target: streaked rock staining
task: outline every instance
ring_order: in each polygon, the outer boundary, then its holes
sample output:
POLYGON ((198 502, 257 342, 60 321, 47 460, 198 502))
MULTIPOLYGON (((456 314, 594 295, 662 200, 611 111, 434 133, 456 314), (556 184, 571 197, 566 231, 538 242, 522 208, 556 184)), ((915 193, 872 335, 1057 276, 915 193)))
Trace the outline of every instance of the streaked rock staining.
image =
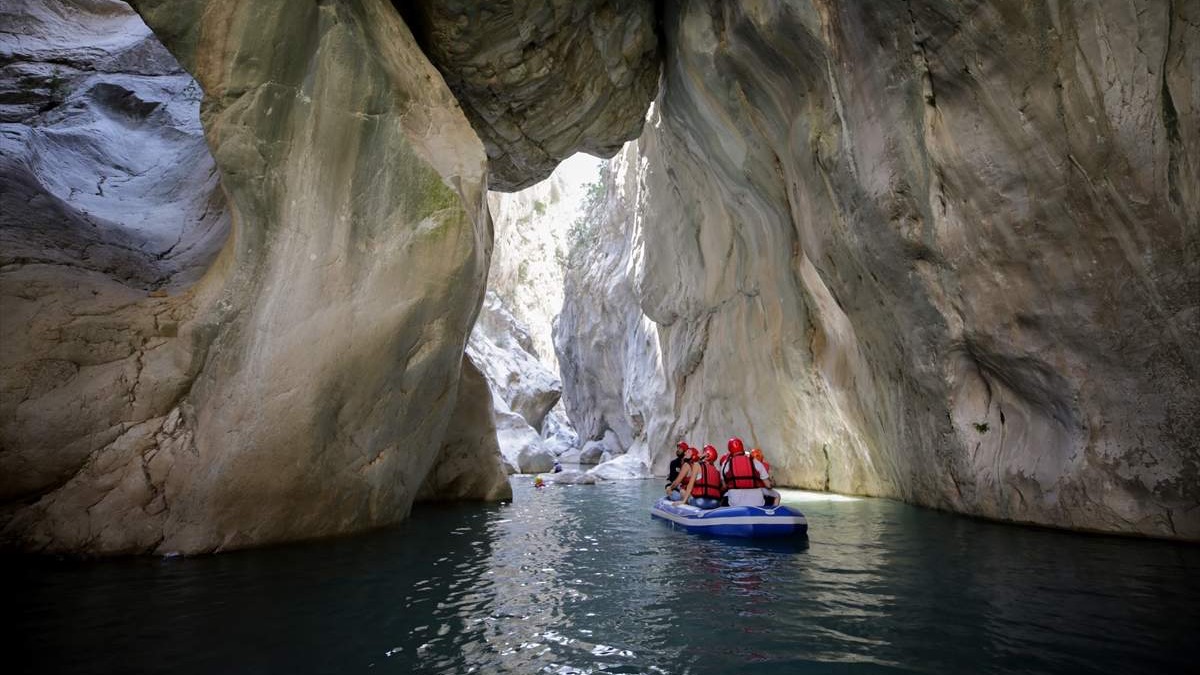
POLYGON ((639 140, 638 155, 616 160, 607 189, 614 206, 598 213, 599 242, 567 280, 588 290, 568 295, 558 337, 559 359, 591 377, 564 376, 564 397, 584 436, 639 429, 656 464, 663 465, 676 437, 718 440, 735 431, 763 446, 788 485, 903 498, 917 504, 1004 520, 1186 539, 1200 539, 1200 115, 1200 3, 835 2, 667 3, 663 19, 666 68, 656 121, 639 140), (619 298, 615 306, 598 296, 598 278, 619 298), (621 324, 597 338, 596 327, 621 324))
MULTIPOLYGON (((6 541, 33 550, 99 553, 209 551, 359 530, 402 520, 448 440, 456 457, 473 436, 462 429, 445 438, 455 414, 484 425, 473 406, 488 406, 485 387, 464 388, 479 404, 459 401, 463 348, 483 296, 491 234, 485 201, 487 157, 457 104, 392 7, 381 0, 323 4, 139 1, 137 10, 205 93, 200 118, 211 156, 204 152, 194 115, 199 93, 121 3, 29 3, 13 11, 30 28, 6 44, 10 69, 44 82, 39 99, 6 114, 5 142, 19 166, 6 170, 4 237, 25 242, 4 260, 3 480, 6 541), (128 120, 159 115, 162 125, 134 125, 128 120)), ((509 490, 493 454, 470 481, 437 470, 432 480, 459 496, 498 497, 509 490)))

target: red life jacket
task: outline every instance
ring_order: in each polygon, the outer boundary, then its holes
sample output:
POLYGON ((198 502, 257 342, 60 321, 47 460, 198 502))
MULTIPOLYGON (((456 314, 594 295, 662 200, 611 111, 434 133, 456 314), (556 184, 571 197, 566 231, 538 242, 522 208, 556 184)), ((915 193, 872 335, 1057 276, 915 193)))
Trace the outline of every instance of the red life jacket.
POLYGON ((704 497, 719 499, 723 493, 721 487, 719 471, 711 463, 702 462, 694 465, 695 483, 691 492, 691 497, 695 498, 704 497))
POLYGON ((730 457, 729 461, 725 464, 723 475, 726 487, 730 489, 749 489, 765 487, 754 466, 754 461, 750 456, 743 454, 738 454, 730 457))

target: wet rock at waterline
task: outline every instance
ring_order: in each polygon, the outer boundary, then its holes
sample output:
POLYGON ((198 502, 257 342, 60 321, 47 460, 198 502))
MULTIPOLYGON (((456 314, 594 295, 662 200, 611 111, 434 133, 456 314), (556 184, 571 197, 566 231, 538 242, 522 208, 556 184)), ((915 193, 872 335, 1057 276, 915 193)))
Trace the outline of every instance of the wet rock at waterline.
POLYGON ((590 472, 575 470, 565 470, 558 473, 552 473, 543 475, 543 480, 548 483, 552 483, 564 485, 594 485, 602 481, 590 472))
POLYGON ((563 368, 565 402, 582 436, 641 429, 661 471, 677 438, 719 442, 734 432, 765 448, 780 480, 795 486, 898 497, 917 504, 1018 522, 1189 539, 1200 539, 1200 235, 1200 106, 1200 36, 1196 3, 950 3, 669 3, 663 16, 667 68, 654 122, 639 141, 637 155, 614 162, 595 242, 568 286, 568 300, 556 339, 563 368))
POLYGON ((647 0, 550 2, 543 0, 505 0, 482 3, 465 1, 423 0, 395 3, 456 95, 488 151, 491 189, 511 191, 526 187, 548 176, 558 163, 579 150, 607 158, 640 133, 646 108, 654 96, 658 84, 660 60, 653 3, 647 0))
MULTIPOLYGON (((777 477, 789 485, 892 496, 929 506, 1024 523, 1200 539, 1200 202, 1197 3, 878 2, 634 3, 413 4, 426 46, 453 84, 448 88, 387 1, 322 3, 143 0, 137 6, 207 96, 198 127, 198 89, 120 2, 6 2, 0 106, 3 175, 1 237, 0 509, 4 542, 43 551, 204 551, 350 531, 403 519, 416 496, 496 496, 501 465, 480 459, 508 446, 510 471, 561 457, 614 462, 598 474, 664 469, 674 440, 717 443, 734 432, 767 449, 777 477), (476 374, 461 358, 482 300, 490 246, 485 173, 507 190, 536 179, 576 147, 608 154, 642 126, 644 104, 656 88, 660 48, 669 55, 654 118, 641 138, 614 161, 566 253, 566 299, 556 338, 567 416, 578 426, 578 452, 535 369, 537 347, 514 328, 478 363, 494 395, 489 418, 476 374)), ((519 256, 505 274, 522 277, 519 256)))
MULTIPOLYGON (((50 63, 152 63, 127 53, 146 49, 147 29, 120 4, 100 2, 20 5, 16 25, 31 32, 4 49, 22 55, 35 35, 49 40, 6 73, 51 71, 45 87, 59 104, 31 119, 29 103, 6 119, 50 128, 5 133, 5 200, 19 198, 20 208, 5 207, 6 264, 0 274, 4 317, 3 448, 4 540, 26 549, 93 553, 207 551, 353 531, 402 520, 439 454, 470 453, 471 429, 446 427, 463 415, 458 384, 464 346, 482 297, 491 238, 485 200, 486 155, 454 99, 390 5, 376 0, 302 6, 278 0, 254 3, 149 1, 136 3, 140 13, 204 90, 203 126, 213 160, 202 154, 194 121, 165 120, 196 101, 174 83, 146 81, 135 71, 114 80, 109 71, 55 73, 50 63), (59 55, 94 25, 99 35, 79 58, 59 55), (227 211, 237 224, 218 257, 196 281, 222 234, 227 211), (155 165, 138 164, 137 151, 150 141, 165 148, 155 165), (61 185, 88 172, 113 176, 113 184, 61 185), (54 129, 56 119, 89 125, 85 137, 54 129), (10 239, 46 250, 7 258, 10 239), (137 172, 157 177, 155 190, 141 190, 137 172), (214 190, 214 159, 227 205, 214 190), (167 127, 156 138, 144 120, 167 127), (105 146, 105 131, 125 142, 105 146)), ((436 484, 464 497, 497 497, 499 464, 469 485, 435 475, 436 484)))
POLYGON ((497 430, 492 411, 492 393, 484 376, 468 356, 464 356, 456 408, 443 441, 443 446, 416 497, 417 501, 446 501, 468 499, 498 500, 511 498, 512 494, 497 437, 497 430))
POLYGON ((170 464, 159 450, 187 443, 190 408, 177 404, 193 383, 198 367, 196 314, 206 287, 196 284, 226 241, 230 227, 229 211, 198 119, 201 91, 123 2, 72 3, 51 1, 5 4, 4 21, 22 32, 0 36, 0 81, 6 94, 0 101, 0 418, 0 493, 3 539, 34 548, 118 551, 152 549, 161 538, 168 505, 162 486, 170 464))
POLYGON ((605 461, 587 472, 599 480, 611 481, 622 480, 637 480, 649 476, 649 467, 641 457, 628 454, 605 461))

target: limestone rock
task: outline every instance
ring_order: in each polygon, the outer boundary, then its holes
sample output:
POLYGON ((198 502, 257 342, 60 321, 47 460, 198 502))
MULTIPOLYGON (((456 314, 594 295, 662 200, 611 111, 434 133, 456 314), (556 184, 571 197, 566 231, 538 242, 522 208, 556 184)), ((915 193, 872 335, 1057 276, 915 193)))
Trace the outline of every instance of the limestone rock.
POLYGON ((593 485, 603 480, 599 477, 589 472, 578 471, 574 470, 565 470, 558 473, 552 473, 543 475, 544 482, 566 485, 593 485))
POLYGON ((564 451, 557 456, 557 460, 562 464, 566 465, 569 464, 571 465, 582 464, 580 460, 583 451, 579 447, 574 447, 564 451))
POLYGON ((650 475, 648 466, 643 458, 631 454, 627 454, 606 461, 589 470, 588 474, 602 480, 612 481, 617 480, 634 480, 643 479, 650 475))
POLYGON ((422 0, 394 3, 408 21, 433 63, 441 70, 488 150, 491 189, 516 191, 548 176, 558 162, 579 150, 607 158, 641 131, 644 114, 657 89, 660 62, 653 3, 648 0, 585 0, 566 2, 559 0, 503 0, 483 3, 465 0, 422 0))
POLYGON ((52 1, 4 3, 5 31, 0 37, 0 183, 0 464, 0 527, 5 541, 24 537, 24 545, 120 551, 150 549, 161 539, 166 503, 160 487, 166 469, 157 448, 184 442, 185 407, 178 405, 199 368, 194 328, 196 283, 228 238, 230 216, 198 118, 201 92, 125 4, 116 2, 74 3, 52 1))
POLYGON ((526 327, 512 315, 494 291, 489 291, 468 343, 467 352, 471 359, 480 364, 490 390, 500 450, 509 473, 534 473, 551 470, 556 455, 544 442, 538 428, 542 427, 548 413, 559 401, 561 386, 558 378, 531 354, 533 347, 526 327))
POLYGON ((597 441, 589 441, 582 446, 576 459, 579 464, 594 465, 598 464, 603 461, 606 455, 611 457, 611 453, 608 453, 601 442, 597 441))
POLYGON ((495 243, 488 279, 488 288, 497 294, 514 317, 527 328, 533 347, 530 351, 542 364, 555 373, 559 370, 552 338, 552 326, 563 305, 564 271, 570 231, 583 214, 581 207, 589 194, 598 188, 597 178, 602 161, 587 155, 577 154, 562 163, 547 179, 520 191, 511 193, 490 192, 488 196, 489 209, 494 223, 495 243))
POLYGON ((518 459, 518 465, 521 469, 521 473, 532 474, 548 472, 552 471, 556 460, 553 454, 543 448, 527 447, 520 452, 518 459))
MULTIPOLYGON (((16 220, 3 222, 5 241, 27 242, 0 270, 4 322, 2 398, 4 540, 27 549, 100 553, 209 551, 355 531, 402 520, 444 445, 464 451, 463 433, 486 439, 480 427, 446 430, 479 397, 458 395, 463 348, 483 294, 491 236, 485 201, 486 155, 461 110, 392 7, 380 0, 302 6, 282 0, 255 2, 145 0, 136 7, 204 92, 201 120, 213 159, 204 158, 196 126, 174 116, 197 101, 149 43, 147 30, 116 2, 22 3, 5 39, 6 71, 44 80, 43 101, 20 101, 4 117, 39 129, 5 134, 5 197, 29 201, 16 220), (45 64, 90 24, 106 37, 44 78, 45 64), (31 46, 56 16, 64 27, 48 46, 31 46), (141 164, 143 143, 160 143, 159 165, 141 164), (215 262, 208 263, 225 234, 228 212, 237 224, 215 262), (89 172, 108 181, 75 186, 89 172), (121 75, 143 62, 154 72, 121 75), (124 134, 125 144, 109 144, 104 134, 124 134), (222 186, 214 190, 213 160, 222 186)), ((496 496, 494 475, 478 477, 479 496, 496 496)))
POLYGON ((565 279, 565 301, 553 332, 564 386, 563 405, 581 439, 586 439, 579 461, 590 465, 630 451, 650 466, 657 456, 648 445, 673 435, 676 424, 660 368, 659 326, 643 314, 638 295, 640 261, 644 253, 639 206, 638 142, 633 142, 603 171, 601 188, 593 196, 572 241, 565 279))
POLYGON ((490 501, 512 498, 512 492, 502 460, 492 413, 492 397, 485 378, 469 357, 463 356, 457 405, 443 441, 443 446, 416 497, 416 501, 445 501, 467 499, 480 499, 490 501))
MULTIPOLYGON (((495 244, 484 306, 467 348, 486 367, 494 396, 523 416, 531 429, 505 434, 506 443, 534 444, 556 456, 578 445, 578 437, 558 402, 562 391, 551 337, 552 323, 562 304, 564 246, 569 227, 579 215, 579 196, 586 191, 587 167, 598 170, 598 160, 575 156, 546 180, 517 193, 489 193, 488 203, 494 219, 495 244), (541 442, 534 442, 529 433, 540 430, 541 442)), ((519 449, 503 448, 515 472, 519 449)), ((497 405, 497 415, 504 414, 497 405)))
POLYGON ((914 503, 993 518, 1085 529, 1200 540, 1200 174, 1200 34, 1196 3, 839 2, 722 3, 666 2, 663 23, 668 63, 655 121, 639 141, 631 178, 611 181, 607 200, 626 192, 608 225, 624 234, 591 247, 576 280, 588 299, 564 310, 556 337, 560 362, 582 361, 573 374, 563 369, 566 404, 582 435, 641 427, 660 471, 677 437, 697 443, 739 434, 763 448, 786 485, 901 498, 914 503), (605 283, 626 299, 611 306, 595 299, 605 283))
POLYGON ((467 351, 481 367, 490 384, 494 395, 502 399, 509 409, 524 418, 537 434, 549 410, 557 404, 561 395, 561 384, 559 378, 532 354, 533 347, 527 328, 511 314, 497 295, 489 290, 468 342, 467 351))
POLYGON ((579 464, 599 464, 624 453, 623 449, 612 430, 607 430, 602 438, 584 443, 579 456, 579 464))
POLYGON ((571 425, 560 402, 547 415, 543 423, 542 432, 543 442, 547 449, 557 456, 567 452, 578 447, 579 443, 578 434, 571 425))
POLYGON ((537 431, 526 422, 525 418, 509 409, 503 400, 497 399, 493 390, 493 414, 495 419, 499 449, 507 468, 508 473, 535 473, 553 468, 554 456, 545 446, 537 431))

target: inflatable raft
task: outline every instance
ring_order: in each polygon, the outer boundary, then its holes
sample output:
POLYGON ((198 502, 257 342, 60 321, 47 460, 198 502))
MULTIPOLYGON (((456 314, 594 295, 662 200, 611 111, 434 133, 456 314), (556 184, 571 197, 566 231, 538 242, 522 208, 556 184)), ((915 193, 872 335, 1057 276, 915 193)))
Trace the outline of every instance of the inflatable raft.
POLYGON ((690 532, 703 533, 717 536, 754 538, 765 537, 803 536, 807 534, 807 520, 801 512, 783 505, 772 507, 723 507, 705 510, 687 504, 676 504, 665 498, 661 498, 653 506, 651 512, 652 516, 669 522, 690 532))

